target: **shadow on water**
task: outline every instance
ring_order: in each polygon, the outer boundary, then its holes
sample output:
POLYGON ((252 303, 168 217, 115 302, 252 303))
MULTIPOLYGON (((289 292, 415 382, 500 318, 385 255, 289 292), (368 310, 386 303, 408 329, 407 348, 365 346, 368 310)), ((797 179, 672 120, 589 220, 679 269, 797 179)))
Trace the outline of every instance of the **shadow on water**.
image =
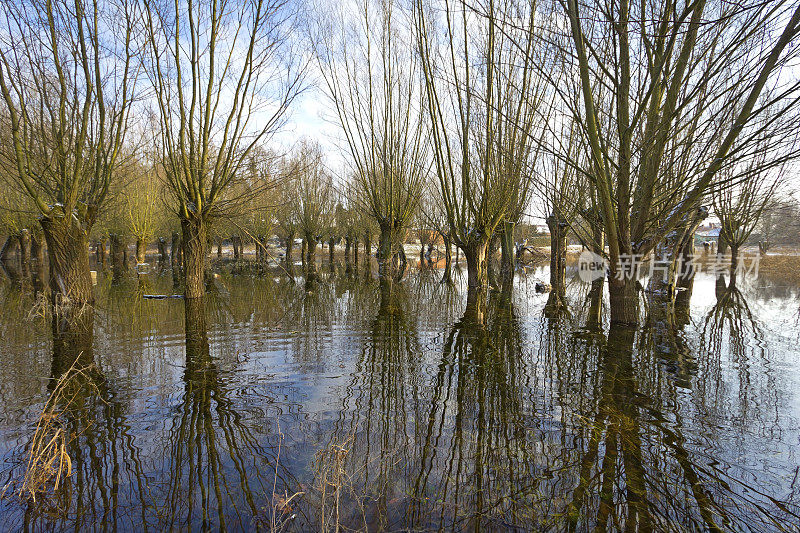
POLYGON ((368 270, 332 266, 296 282, 277 271, 253 275, 221 273, 206 299, 145 300, 143 294, 172 292, 171 271, 100 279, 96 309, 48 320, 27 313, 36 298, 30 284, 0 284, 3 314, 0 344, 8 372, 0 378, 0 444, 3 485, 24 470, 32 422, 60 378, 74 365, 86 370, 71 385, 74 398, 60 413, 72 438, 67 445, 74 472, 57 491, 34 500, 0 499, 0 514, 9 517, 0 529, 270 530, 286 519, 284 530, 333 531, 338 527, 374 531, 568 530, 577 531, 789 530, 800 522, 796 443, 800 435, 793 377, 800 367, 780 350, 780 339, 747 296, 746 285, 708 279, 671 299, 647 293, 642 329, 609 326, 603 284, 569 283, 562 297, 569 311, 557 312, 521 278, 486 295, 465 293, 463 279, 454 268, 452 285, 433 269, 410 271, 402 282, 375 280, 368 270), (36 375, 50 376, 37 390, 36 375))

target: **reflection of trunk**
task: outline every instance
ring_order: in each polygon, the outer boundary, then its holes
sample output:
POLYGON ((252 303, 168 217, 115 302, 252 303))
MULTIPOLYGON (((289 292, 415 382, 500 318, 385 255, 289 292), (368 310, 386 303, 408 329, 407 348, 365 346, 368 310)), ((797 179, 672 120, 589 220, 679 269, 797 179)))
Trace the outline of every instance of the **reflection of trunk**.
POLYGON ((54 295, 59 294, 62 299, 76 304, 91 303, 94 299, 89 267, 87 236, 74 217, 60 218, 45 217, 40 220, 47 244, 50 266, 50 282, 54 295))
POLYGON ((401 313, 401 308, 398 301, 399 297, 396 293, 399 289, 391 278, 387 279, 381 278, 379 282, 380 294, 380 298, 379 315, 385 316, 397 314, 401 313))
POLYGON ((548 297, 548 301, 545 308, 546 315, 556 315, 565 309, 566 272, 567 235, 569 227, 565 220, 555 215, 550 215, 546 220, 550 233, 551 250, 550 257, 550 284, 552 289, 548 297))
POLYGON ((610 303, 611 321, 613 324, 626 325, 634 325, 638 323, 639 316, 639 303, 637 289, 637 280, 629 275, 625 275, 622 280, 612 276, 608 279, 610 303))
POLYGON ((514 235, 515 223, 504 220, 500 234, 501 250, 501 264, 500 271, 503 282, 509 281, 513 281, 513 277, 516 266, 516 259, 514 247, 514 235))
POLYGON ((93 321, 94 315, 92 307, 87 306, 58 313, 52 317, 53 354, 51 374, 54 378, 58 378, 68 371, 76 361, 81 359, 75 368, 85 368, 93 363, 93 321))
POLYGON ((208 241, 207 225, 203 218, 181 219, 182 233, 182 248, 185 272, 185 298, 198 298, 205 295, 205 279, 208 241))
POLYGON ((144 240, 140 238, 137 238, 136 243, 136 258, 137 264, 141 264, 145 262, 146 244, 144 240))
POLYGON ((485 291, 487 287, 486 254, 488 244, 486 240, 482 239, 480 240, 471 242, 461 248, 463 249, 467 265, 467 278, 468 290, 485 291))
POLYGON ((463 319, 465 321, 477 325, 483 325, 485 322, 485 309, 486 305, 485 296, 485 291, 476 289, 468 286, 467 298, 467 302, 463 319))
POLYGON ((187 368, 207 359, 209 355, 209 345, 207 337, 207 329, 205 307, 205 300, 202 298, 193 298, 191 299, 185 299, 184 307, 185 311, 185 328, 186 348, 187 368), (190 362, 195 364, 190 366, 190 362))

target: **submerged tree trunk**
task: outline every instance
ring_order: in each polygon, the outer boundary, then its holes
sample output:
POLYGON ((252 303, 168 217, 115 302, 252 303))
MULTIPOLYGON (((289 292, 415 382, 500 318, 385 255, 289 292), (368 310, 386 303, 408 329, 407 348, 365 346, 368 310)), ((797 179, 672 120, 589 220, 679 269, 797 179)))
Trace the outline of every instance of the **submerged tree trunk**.
POLYGON ((564 219, 555 215, 550 215, 546 220, 550 233, 551 252, 550 255, 550 278, 551 292, 548 298, 548 302, 546 311, 550 313, 557 313, 565 309, 566 273, 567 237, 569 226, 564 219))
POLYGON ((121 237, 116 234, 109 234, 111 264, 114 278, 118 278, 124 273, 125 252, 121 237))
POLYGON ((137 238, 136 243, 136 258, 137 264, 141 264, 145 263, 146 257, 146 244, 144 240, 140 238, 137 238))
POLYGON ((307 243, 306 250, 305 266, 307 273, 306 282, 308 283, 316 279, 316 246, 317 244, 313 237, 305 237, 307 238, 303 241, 307 243))
POLYGON ((391 226, 390 224, 382 224, 380 228, 380 233, 378 247, 378 251, 376 256, 378 264, 378 274, 381 279, 393 279, 397 276, 399 266, 395 260, 395 256, 400 252, 401 246, 401 233, 399 229, 391 226))
POLYGON ((481 239, 469 243, 462 247, 465 257, 467 265, 467 280, 468 290, 483 292, 486 291, 488 284, 486 262, 486 255, 488 244, 487 239, 481 239))
POLYGON ((93 302, 94 298, 89 268, 88 245, 88 236, 73 217, 55 217, 42 217, 40 221, 46 241, 50 265, 50 282, 53 295, 59 302, 80 305, 93 302))
POLYGON ((182 265, 182 251, 181 238, 179 232, 173 232, 171 239, 170 258, 171 265, 172 269, 176 272, 180 270, 182 265))
POLYGON ((500 234, 501 252, 500 269, 500 273, 503 284, 509 282, 513 282, 513 278, 516 267, 516 255, 514 247, 514 237, 515 223, 504 220, 500 234))
POLYGON ((159 264, 162 269, 165 265, 167 260, 166 241, 163 237, 159 237, 158 242, 158 248, 159 264))
POLYGON ((499 236, 496 232, 490 239, 487 248, 487 256, 486 260, 487 268, 487 275, 490 288, 495 291, 500 290, 500 283, 498 278, 499 274, 499 267, 497 259, 497 251, 500 245, 500 240, 499 236))
POLYGON ((181 219, 182 235, 182 248, 185 277, 185 286, 184 295, 187 299, 204 297, 205 293, 205 281, 207 256, 208 236, 207 223, 201 218, 181 219))
POLYGON ((639 320, 639 298, 637 286, 637 281, 635 276, 625 273, 621 280, 611 275, 608 280, 610 303, 611 322, 615 324, 632 326, 637 324, 639 320))
POLYGON ((442 236, 443 238, 445 253, 445 263, 444 270, 442 278, 442 283, 450 284, 453 282, 452 277, 452 241, 449 233, 442 236))
POLYGON ((24 277, 29 277, 31 272, 31 232, 26 228, 21 230, 19 237, 21 265, 22 271, 24 277))
POLYGON ((731 244, 730 247, 731 260, 730 265, 730 274, 729 289, 736 286, 737 276, 739 268, 739 245, 735 245, 731 244))

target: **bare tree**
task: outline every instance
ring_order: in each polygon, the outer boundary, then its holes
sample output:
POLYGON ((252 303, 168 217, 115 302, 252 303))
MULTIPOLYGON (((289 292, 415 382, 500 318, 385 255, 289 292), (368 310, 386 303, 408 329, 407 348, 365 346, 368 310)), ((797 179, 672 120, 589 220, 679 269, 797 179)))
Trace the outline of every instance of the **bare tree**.
MULTIPOLYGON (((436 170, 453 242, 464 251, 468 270, 468 286, 473 299, 487 287, 487 247, 495 229, 517 207, 524 204, 525 191, 521 184, 527 176, 532 129, 537 119, 533 95, 537 94, 533 51, 536 4, 489 1, 476 7, 464 1, 429 4, 416 0, 415 5, 415 26, 423 73, 426 105, 436 170)), ((507 221, 516 222, 511 216, 507 221)))
POLYGON ((29 196, 41 215, 40 221, 47 243, 51 273, 51 288, 62 301, 78 304, 94 301, 88 261, 88 235, 106 198, 116 170, 121 162, 129 115, 135 91, 136 51, 134 40, 136 11, 135 5, 124 0, 76 0, 72 1, 24 0, 3 3, 0 51, 0 88, 10 124, 11 150, 2 154, 4 164, 13 167, 12 180, 29 196))
POLYGON ((159 3, 147 0, 145 4, 149 50, 147 69, 153 83, 162 134, 162 162, 168 186, 175 199, 182 229, 187 298, 204 296, 204 277, 210 222, 225 213, 232 203, 248 200, 226 195, 237 180, 245 179, 248 156, 254 148, 279 129, 290 105, 302 88, 303 69, 289 36, 293 23, 293 14, 286 3, 279 0, 260 0, 159 3))
POLYGON ((790 46, 800 30, 800 9, 780 0, 764 2, 754 6, 735 3, 623 1, 609 6, 575 0, 566 0, 563 4, 569 22, 571 45, 583 106, 573 108, 591 153, 591 165, 585 172, 597 194, 609 250, 611 322, 633 324, 639 321, 635 278, 626 274, 626 264, 651 253, 668 234, 689 222, 712 187, 722 187, 719 171, 758 150, 767 150, 766 164, 775 165, 796 155, 797 113, 792 110, 800 84, 779 74, 782 66, 791 63, 796 51, 790 46), (765 127, 772 132, 768 146, 754 142, 765 127), (767 121, 757 121, 762 116, 774 117, 767 121))
POLYGON ((731 261, 731 283, 735 284, 736 274, 738 267, 740 249, 750 237, 754 231, 765 209, 774 197, 781 177, 781 172, 770 173, 764 172, 749 173, 751 169, 763 168, 762 154, 743 169, 744 177, 737 178, 729 178, 733 185, 725 188, 712 196, 714 212, 720 221, 720 239, 730 251, 731 261))
POLYGON ((402 240, 414 214, 426 177, 429 161, 420 106, 417 60, 412 41, 403 37, 411 32, 409 15, 399 1, 363 0, 352 10, 343 5, 336 15, 321 23, 315 48, 325 89, 331 100, 346 140, 354 170, 354 184, 360 192, 357 197, 365 211, 375 219, 380 231, 378 257, 379 276, 389 280, 400 273, 397 258, 401 253, 402 240))

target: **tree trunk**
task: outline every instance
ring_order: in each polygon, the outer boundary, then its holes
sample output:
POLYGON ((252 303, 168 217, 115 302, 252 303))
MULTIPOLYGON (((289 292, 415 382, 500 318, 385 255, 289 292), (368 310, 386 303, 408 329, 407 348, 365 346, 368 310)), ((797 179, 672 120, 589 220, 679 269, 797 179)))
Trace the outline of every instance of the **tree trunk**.
POLYGON ((329 261, 332 265, 334 261, 335 240, 332 236, 328 242, 329 246, 329 261))
POLYGON ((141 264, 145 263, 146 257, 146 244, 144 240, 140 238, 137 238, 136 243, 136 258, 137 264, 141 264))
POLYGON ((500 272, 503 283, 513 282, 513 278, 516 267, 516 256, 514 246, 514 237, 515 223, 504 220, 500 234, 501 248, 501 263, 500 272))
POLYGON ((184 295, 187 299, 204 297, 205 293, 205 281, 208 243, 207 224, 202 218, 181 219, 182 235, 182 246, 185 274, 185 288, 184 295))
POLYGON ((490 239, 487 248, 487 257, 486 261, 487 267, 487 275, 490 288, 494 291, 498 291, 500 288, 500 283, 498 278, 499 274, 499 265, 497 259, 497 251, 500 246, 500 236, 495 232, 490 239))
POLYGON ((395 255, 399 253, 400 246, 400 232, 389 224, 383 224, 380 229, 377 258, 378 266, 378 274, 381 279, 393 279, 397 273, 397 265, 395 259, 395 255))
POLYGON ((739 268, 739 245, 735 245, 731 244, 730 247, 731 258, 730 269, 730 275, 729 288, 736 287, 737 276, 739 268))
POLYGON ((353 254, 354 264, 356 268, 358 268, 359 252, 359 242, 358 238, 354 238, 353 241, 353 254))
POLYGON ((364 238, 364 242, 365 260, 366 262, 370 262, 371 254, 371 244, 370 235, 365 233, 364 238))
POLYGON ((21 230, 19 238, 21 259, 21 265, 23 276, 28 277, 31 272, 31 236, 30 231, 26 228, 21 230))
POLYGON ((217 248, 216 253, 218 258, 221 258, 222 256, 222 239, 217 239, 217 248))
POLYGON ((452 283, 452 242, 449 233, 442 236, 444 244, 445 252, 445 263, 444 270, 442 278, 442 283, 446 283, 448 284, 452 283))
POLYGON ((94 299, 89 268, 88 245, 88 236, 73 217, 63 218, 42 217, 40 221, 47 244, 50 267, 50 282, 53 296, 62 303, 68 303, 78 305, 93 303, 94 299))
POLYGON ((313 237, 306 237, 305 242, 307 242, 306 260, 305 262, 307 273, 307 282, 314 281, 316 278, 316 246, 317 244, 313 237))
POLYGON ((463 250, 467 265, 467 284, 469 290, 482 292, 486 290, 488 284, 486 264, 486 254, 488 243, 484 238, 470 243, 463 247, 463 250))
POLYGON ((238 236, 235 235, 230 238, 233 247, 233 251, 234 259, 237 260, 241 258, 240 240, 239 240, 238 236))
POLYGON ((639 298, 637 290, 637 279, 629 275, 625 275, 622 280, 615 277, 609 277, 608 281, 610 301, 611 323, 621 325, 635 326, 639 322, 639 298))
POLYGON ((166 241, 163 237, 159 237, 158 242, 158 247, 159 265, 162 269, 165 265, 167 260, 166 241))
POLYGON ((291 265, 293 263, 292 254, 293 249, 294 233, 289 233, 286 238, 285 253, 285 261, 287 265, 291 265))
POLYGON ((114 278, 119 278, 124 271, 125 253, 124 246, 119 235, 115 234, 109 234, 110 252, 113 275, 114 278))
POLYGON ((345 266, 346 264, 345 272, 350 273, 352 269, 351 260, 351 251, 352 241, 351 237, 347 236, 345 238, 345 248, 344 252, 345 258, 345 266))
POLYGON ((0 261, 5 261, 8 254, 13 248, 14 240, 12 236, 9 236, 5 238, 3 246, 0 249, 0 261))
POLYGON ((551 250, 550 257, 550 284, 552 289, 548 301, 548 305, 550 312, 559 311, 565 306, 566 276, 567 235, 569 227, 565 220, 555 215, 550 215, 546 220, 550 233, 551 250))
POLYGON ((181 238, 179 232, 173 232, 171 239, 170 258, 171 265, 172 269, 176 272, 181 269, 182 263, 182 253, 181 238))
POLYGON ((602 331, 602 309, 604 282, 603 277, 592 281, 592 286, 589 292, 588 298, 589 300, 588 313, 586 325, 587 329, 591 332, 598 332, 602 331))
POLYGON ((307 240, 304 238, 302 239, 301 248, 301 258, 302 266, 305 267, 306 265, 308 249, 308 244, 307 240))

